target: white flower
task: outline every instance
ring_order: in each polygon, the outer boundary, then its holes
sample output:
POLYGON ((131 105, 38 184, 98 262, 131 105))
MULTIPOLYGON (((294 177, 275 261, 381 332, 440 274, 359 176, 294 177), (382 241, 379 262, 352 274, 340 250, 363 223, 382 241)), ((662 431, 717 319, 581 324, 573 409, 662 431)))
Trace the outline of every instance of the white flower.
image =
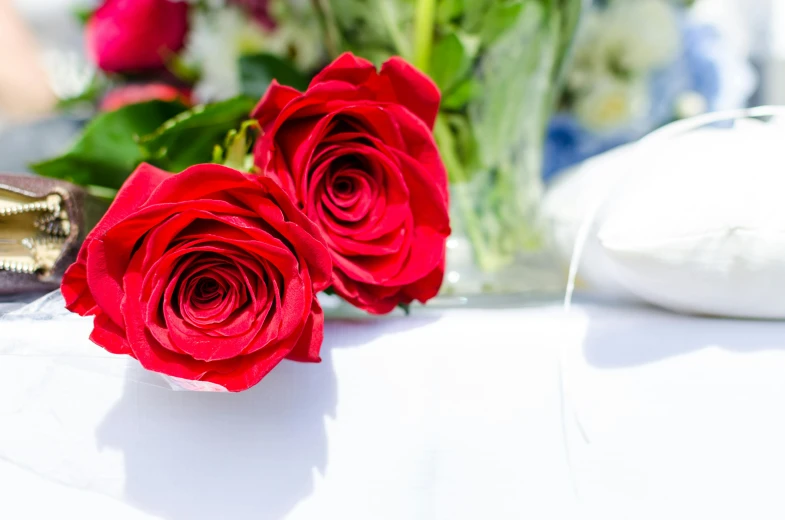
POLYGON ((276 22, 276 29, 269 34, 268 51, 289 60, 301 71, 310 71, 320 65, 326 59, 322 31, 317 13, 314 10, 311 0, 288 0, 284 1, 273 1, 269 4, 271 16, 276 22))
POLYGON ((239 9, 231 7, 207 10, 193 9, 191 17, 191 27, 183 60, 201 70, 201 78, 195 89, 195 95, 201 101, 230 98, 240 92, 239 58, 243 55, 264 51, 266 41, 263 28, 239 9))
POLYGON ((292 61, 293 65, 301 71, 309 71, 321 63, 324 57, 324 52, 320 29, 316 19, 299 18, 297 22, 293 20, 289 23, 280 23, 268 38, 266 51, 292 61))
POLYGON ((606 22, 603 29, 601 40, 605 45, 615 49, 619 54, 620 65, 628 70, 649 70, 665 66, 676 58, 681 47, 681 34, 675 10, 667 0, 636 0, 613 3, 606 13, 606 22))
POLYGON ((705 97, 699 93, 694 91, 687 91, 680 94, 675 101, 675 109, 674 111, 677 118, 682 119, 696 116, 707 112, 708 108, 708 103, 705 97))
POLYGON ((611 132, 621 127, 631 125, 645 117, 648 112, 650 104, 648 90, 644 81, 632 81, 626 82, 610 77, 605 77, 598 80, 575 101, 575 112, 578 119, 586 128, 598 132, 611 132))
POLYGON ((213 0, 214 4, 205 9, 192 9, 191 26, 185 52, 183 56, 185 63, 199 70, 201 75, 194 92, 199 101, 224 99, 237 95, 241 90, 239 63, 240 56, 261 53, 269 53, 291 61, 295 67, 304 72, 316 66, 323 58, 321 35, 317 19, 306 9, 293 4, 285 4, 288 11, 272 14, 278 25, 273 29, 267 29, 248 16, 241 8, 224 5, 224 0, 213 0))
POLYGON ((597 76, 612 74, 618 76, 644 75, 654 69, 665 66, 676 58, 681 48, 681 33, 674 8, 665 0, 617 0, 604 9, 590 11, 576 43, 575 59, 569 82, 570 89, 580 89, 591 85, 597 76))

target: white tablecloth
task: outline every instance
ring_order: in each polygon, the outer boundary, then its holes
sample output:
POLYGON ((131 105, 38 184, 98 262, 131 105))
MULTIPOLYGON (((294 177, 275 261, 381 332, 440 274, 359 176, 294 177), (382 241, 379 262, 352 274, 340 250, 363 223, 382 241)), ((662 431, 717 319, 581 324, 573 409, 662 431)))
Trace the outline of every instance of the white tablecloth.
POLYGON ((780 519, 785 517, 785 324, 685 317, 650 309, 581 304, 568 314, 556 304, 522 309, 419 311, 407 318, 329 322, 322 365, 284 363, 256 388, 242 395, 175 392, 162 386, 161 379, 120 358, 108 356, 88 342, 89 320, 61 317, 52 321, 0 320, 0 518, 16 520, 70 518, 199 520, 204 519, 378 520, 573 519, 780 519))

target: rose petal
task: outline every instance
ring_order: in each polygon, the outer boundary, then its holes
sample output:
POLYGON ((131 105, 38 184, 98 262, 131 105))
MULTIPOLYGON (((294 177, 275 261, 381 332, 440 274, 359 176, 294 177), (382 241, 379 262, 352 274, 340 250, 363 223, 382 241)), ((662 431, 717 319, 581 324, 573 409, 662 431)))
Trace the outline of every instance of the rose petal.
POLYGON ((98 309, 89 287, 87 280, 86 262, 87 252, 87 247, 82 247, 79 252, 77 261, 68 268, 65 273, 61 285, 61 291, 65 300, 67 309, 82 316, 94 315, 98 309))
POLYGON ((320 352, 323 341, 324 315, 318 300, 314 298, 312 304, 310 315, 301 335, 297 343, 287 357, 287 359, 302 362, 312 362, 316 363, 321 362, 320 352))
POLYGON ((441 94, 435 83, 427 76, 399 57, 393 57, 382 65, 380 76, 390 82, 396 95, 394 101, 407 108, 427 125, 429 129, 433 129, 441 101, 441 94))
POLYGON ((115 354, 125 354, 134 356, 126 337, 124 329, 116 324, 104 313, 98 312, 94 320, 94 328, 89 339, 109 352, 115 354))
POLYGON ((291 87, 279 84, 274 78, 266 92, 251 113, 251 117, 258 119, 263 126, 274 119, 286 106, 289 103, 302 95, 299 91, 291 87))
POLYGON ((313 87, 328 81, 338 81, 345 82, 355 85, 361 85, 377 74, 375 66, 371 62, 353 55, 352 53, 346 52, 337 58, 312 79, 308 90, 310 91, 313 87))

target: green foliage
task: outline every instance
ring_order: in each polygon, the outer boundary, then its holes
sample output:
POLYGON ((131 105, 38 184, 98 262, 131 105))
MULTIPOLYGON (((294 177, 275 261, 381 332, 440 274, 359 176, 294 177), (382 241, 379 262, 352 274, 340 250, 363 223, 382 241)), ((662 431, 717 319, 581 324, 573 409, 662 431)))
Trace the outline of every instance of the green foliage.
POLYGON ((95 11, 94 7, 84 5, 80 5, 73 8, 72 12, 75 18, 83 25, 87 23, 93 15, 95 11))
POLYGON ((472 126, 467 117, 461 114, 453 114, 444 116, 452 133, 458 157, 465 169, 472 170, 478 166, 478 150, 477 143, 472 126))
POLYGON ((462 16, 465 9, 465 5, 467 1, 469 2, 472 0, 440 0, 437 10, 437 23, 441 26, 447 26, 457 20, 462 16))
POLYGON ((181 113, 160 125, 156 130, 142 137, 138 141, 144 153, 144 159, 160 167, 175 173, 195 164, 209 162, 213 159, 214 147, 223 143, 228 132, 239 127, 244 120, 248 119, 255 102, 252 98, 241 96, 208 105, 201 105, 181 113))
POLYGON ((260 130, 259 123, 255 120, 248 120, 243 123, 239 130, 231 130, 226 136, 223 147, 216 145, 213 152, 213 158, 212 162, 222 164, 240 171, 249 172, 253 170, 254 166, 254 158, 252 153, 253 133, 260 130))
POLYGON ((489 46, 515 26, 524 7, 524 2, 521 0, 515 1, 497 2, 492 5, 483 19, 480 31, 481 39, 485 47, 489 46))
POLYGON ((70 150, 61 156, 31 165, 33 171, 45 176, 69 181, 84 186, 95 186, 116 189, 120 187, 136 166, 145 159, 144 153, 136 141, 136 137, 150 133, 166 121, 184 110, 184 106, 177 102, 150 101, 123 107, 115 111, 101 114, 89 123, 80 137, 70 150))
MULTIPOLYGON (((552 14, 556 16, 559 22, 559 31, 560 39, 557 50, 557 61, 554 67, 553 81, 557 87, 561 86, 568 69, 567 65, 572 55, 572 49, 574 41, 572 37, 576 31, 581 17, 583 2, 574 0, 557 0, 556 5, 552 14)), ((552 92, 553 98, 556 99, 556 92, 552 92)))
POLYGON ((498 0, 466 0, 464 4, 464 9, 462 19, 462 25, 465 30, 474 33, 479 33, 482 27, 483 21, 496 3, 502 3, 498 0))
POLYGON ((448 92, 458 83, 467 76, 470 71, 479 49, 479 38, 457 32, 452 32, 439 40, 434 47, 429 71, 431 77, 443 92, 448 92))
POLYGON ((463 109, 475 96, 481 93, 479 84, 475 78, 469 78, 456 85, 451 91, 444 93, 441 106, 442 109, 448 111, 455 111, 463 109))
POLYGON ((332 26, 340 36, 339 51, 353 51, 358 55, 365 57, 368 49, 375 49, 377 56, 383 51, 392 55, 399 55, 408 60, 412 59, 410 46, 414 8, 414 0, 320 0, 330 6, 330 19, 326 20, 327 24, 332 26))
POLYGON ((299 90, 305 90, 308 85, 308 79, 290 63, 272 54, 255 54, 242 56, 239 63, 242 93, 246 95, 257 99, 262 97, 274 79, 280 84, 290 86, 299 90))

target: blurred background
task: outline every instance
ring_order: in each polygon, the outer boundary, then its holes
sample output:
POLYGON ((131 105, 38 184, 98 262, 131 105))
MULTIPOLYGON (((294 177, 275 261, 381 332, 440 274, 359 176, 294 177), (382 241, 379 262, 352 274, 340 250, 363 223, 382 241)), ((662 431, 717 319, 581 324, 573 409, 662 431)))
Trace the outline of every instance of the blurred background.
MULTIPOLYGON (((672 120, 708 111, 757 105, 785 103, 785 29, 785 0, 684 0, 684 10, 667 20, 650 8, 660 0, 625 0, 609 7, 607 0, 594 0, 592 10, 585 13, 575 48, 573 66, 566 76, 565 90, 548 130, 543 168, 545 180, 586 158, 635 139, 672 120), (628 48, 627 55, 635 58, 636 74, 620 74, 615 77, 594 74, 591 64, 616 52, 614 46, 628 48), (615 8, 621 4, 635 7, 615 8)), ((100 2, 88 0, 0 0, 0 130, 58 112, 62 101, 77 98, 91 87, 96 71, 86 55, 80 13, 89 13, 100 2)), ((41 141, 36 157, 50 155, 63 147, 58 132, 73 132, 74 117, 61 117, 47 124, 46 133, 51 150, 41 141)), ((5 135, 0 142, 0 153, 19 150, 15 143, 25 137, 5 135)), ((21 153, 17 160, 4 160, 3 169, 20 168, 33 157, 21 153)))
MULTIPOLYGON (((704 112, 757 105, 785 103, 785 30, 785 0, 679 0, 679 14, 673 19, 662 17, 652 4, 673 4, 673 0, 627 0, 616 2, 594 0, 591 10, 585 12, 561 99, 546 133, 543 174, 546 181, 569 166, 637 138, 670 121, 704 112), (598 60, 612 60, 615 47, 625 47, 627 58, 636 60, 626 73, 611 77, 606 73, 595 74, 593 67, 598 60)), ((0 131, 14 123, 16 131, 0 140, 0 151, 7 156, 2 169, 21 168, 31 160, 58 152, 74 124, 73 111, 47 124, 45 141, 38 142, 36 149, 26 153, 16 144, 30 140, 18 130, 20 121, 37 120, 62 108, 62 101, 78 98, 92 86, 97 72, 85 52, 82 15, 91 12, 100 2, 93 0, 0 0, 0 131)))

